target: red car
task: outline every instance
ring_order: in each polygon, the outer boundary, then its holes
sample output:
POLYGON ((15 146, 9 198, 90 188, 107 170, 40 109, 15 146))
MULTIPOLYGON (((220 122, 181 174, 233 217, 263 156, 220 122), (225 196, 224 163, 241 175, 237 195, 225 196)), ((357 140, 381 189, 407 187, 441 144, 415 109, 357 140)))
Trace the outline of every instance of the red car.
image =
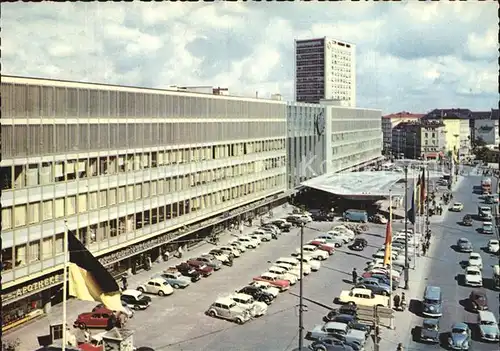
POLYGON ((195 269, 198 272, 204 277, 207 277, 211 275, 213 271, 213 268, 209 266, 208 266, 203 262, 195 260, 188 260, 186 263, 191 267, 195 269))
POLYGON ((277 275, 272 273, 265 273, 260 276, 253 278, 254 281, 261 281, 266 282, 278 288, 282 292, 288 290, 290 286, 290 281, 286 280, 279 279, 277 275))
POLYGON ((320 250, 328 252, 329 255, 332 255, 335 251, 336 250, 332 247, 328 245, 326 245, 318 241, 312 241, 308 243, 308 245, 312 245, 317 247, 320 250))
POLYGON ((74 327, 85 328, 85 327, 92 328, 105 328, 108 326, 108 322, 112 314, 109 309, 105 308, 100 309, 94 310, 96 311, 79 314, 77 318, 74 323, 74 327))

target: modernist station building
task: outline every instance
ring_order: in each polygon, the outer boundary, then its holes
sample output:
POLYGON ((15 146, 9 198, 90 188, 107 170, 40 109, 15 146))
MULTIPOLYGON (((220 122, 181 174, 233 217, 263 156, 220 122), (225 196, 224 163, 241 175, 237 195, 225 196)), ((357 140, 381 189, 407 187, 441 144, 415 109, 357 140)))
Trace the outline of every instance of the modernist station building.
POLYGON ((63 236, 66 226, 70 233, 77 236, 103 264, 116 274, 128 269, 134 272, 141 268, 148 256, 154 261, 171 243, 180 238, 189 244, 196 233, 226 221, 267 209, 287 197, 286 136, 286 102, 195 93, 3 76, 1 84, 2 108, 1 170, 2 174, 2 279, 3 331, 45 312, 61 296, 63 252, 63 236))

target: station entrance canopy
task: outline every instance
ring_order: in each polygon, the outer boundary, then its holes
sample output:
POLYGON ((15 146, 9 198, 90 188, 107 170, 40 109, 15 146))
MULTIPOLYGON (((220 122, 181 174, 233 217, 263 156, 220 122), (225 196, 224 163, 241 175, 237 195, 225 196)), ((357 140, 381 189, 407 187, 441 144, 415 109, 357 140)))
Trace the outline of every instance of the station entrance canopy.
POLYGON ((302 185, 308 187, 327 192, 336 195, 344 197, 367 200, 371 199, 375 200, 388 197, 391 189, 392 195, 400 195, 404 194, 404 184, 396 184, 404 179, 404 173, 393 171, 367 171, 363 172, 338 173, 320 176, 309 180, 302 183, 302 185))

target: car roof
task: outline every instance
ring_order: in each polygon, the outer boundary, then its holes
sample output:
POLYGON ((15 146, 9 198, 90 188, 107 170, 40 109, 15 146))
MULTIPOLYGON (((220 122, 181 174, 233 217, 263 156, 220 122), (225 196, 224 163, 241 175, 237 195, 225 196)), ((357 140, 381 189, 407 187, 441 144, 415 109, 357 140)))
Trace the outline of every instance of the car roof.
POLYGON ((264 272, 261 276, 265 276, 264 275, 275 278, 279 277, 277 275, 277 274, 272 273, 267 271, 268 272, 264 272))
POLYGON ((359 288, 353 288, 351 291, 354 293, 358 293, 371 295, 372 293, 373 292, 369 289, 359 288))
POLYGON ((472 257, 472 256, 477 257, 481 257, 479 253, 471 252, 469 256, 472 257))
POLYGON ((491 227, 492 223, 493 222, 483 222, 483 226, 488 225, 490 225, 491 227))
POLYGON ((496 319, 494 313, 490 311, 478 311, 479 317, 482 321, 486 321, 495 322, 496 324, 496 319))
POLYGON ((466 270, 481 271, 482 270, 478 267, 476 266, 468 266, 467 265, 466 270))
POLYGON ((247 300, 252 298, 253 297, 247 294, 241 293, 234 293, 229 296, 229 298, 236 298, 244 300, 247 300))
POLYGON ((453 328, 468 329, 468 327, 466 323, 462 322, 457 322, 452 325, 452 330, 453 328))
POLYGON ((438 325, 439 323, 439 319, 429 318, 423 320, 423 324, 427 324, 438 325))
POLYGON ((141 295, 142 293, 140 291, 133 289, 127 289, 122 292, 122 295, 127 295, 136 297, 141 295))
POLYGON ((303 248, 309 247, 307 248, 312 248, 316 249, 316 246, 308 244, 306 245, 304 245, 303 248))
POLYGON ((457 240, 459 241, 465 241, 469 242, 469 239, 465 238, 466 237, 462 237, 457 240))
POLYGON ((229 305, 234 303, 234 301, 228 297, 223 297, 221 298, 217 298, 215 302, 216 303, 224 304, 229 305))
POLYGON ((324 324, 325 329, 331 328, 332 329, 345 330, 349 327, 344 323, 338 322, 328 322, 324 324))

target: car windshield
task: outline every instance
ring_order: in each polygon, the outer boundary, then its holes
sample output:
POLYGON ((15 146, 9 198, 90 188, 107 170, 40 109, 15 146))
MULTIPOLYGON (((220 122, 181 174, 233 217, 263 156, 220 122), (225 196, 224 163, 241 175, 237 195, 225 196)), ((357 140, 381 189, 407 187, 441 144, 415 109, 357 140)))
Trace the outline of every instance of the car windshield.
POLYGON ((470 242, 466 239, 462 239, 458 241, 460 242, 458 243, 463 244, 467 244, 470 242))
POLYGON ((343 330, 342 330, 331 328, 327 328, 326 330, 328 333, 341 335, 345 335, 347 333, 343 330))
POLYGON ((424 322, 423 325, 424 328, 427 329, 437 330, 437 325, 432 323, 424 322))
POLYGON ((430 299, 425 299, 425 303, 428 304, 438 304, 439 302, 438 300, 430 299))
POLYGON ((466 330, 465 329, 456 327, 457 328, 453 328, 452 331, 453 334, 465 334, 466 332, 466 330))
POLYGON ((480 272, 475 270, 467 270, 467 275, 480 275, 480 272))
POLYGON ((491 326, 496 324, 496 323, 492 321, 483 320, 479 323, 482 325, 484 325, 491 326))
POLYGON ((232 304, 228 304, 230 305, 228 306, 230 309, 236 307, 236 303, 230 303, 232 304))

